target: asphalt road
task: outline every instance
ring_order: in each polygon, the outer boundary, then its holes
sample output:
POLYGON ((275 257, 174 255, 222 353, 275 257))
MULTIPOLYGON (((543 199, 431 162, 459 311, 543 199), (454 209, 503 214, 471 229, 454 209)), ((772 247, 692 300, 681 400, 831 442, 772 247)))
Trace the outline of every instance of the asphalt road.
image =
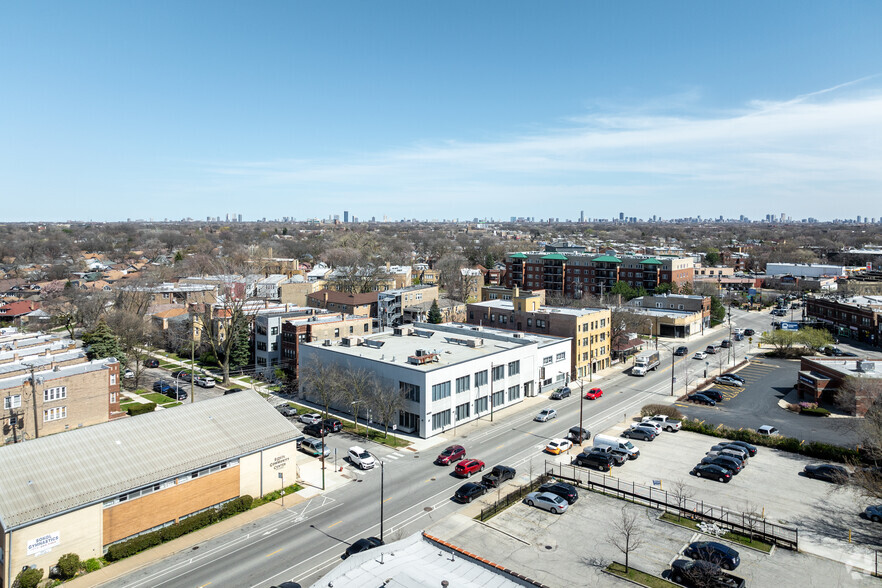
MULTIPOLYGON (((308 586, 338 562, 347 545, 362 537, 379 535, 380 468, 361 473, 346 466, 353 481, 281 513, 261 520, 141 570, 107 585, 132 588, 223 587, 263 588, 288 581, 308 586)), ((385 538, 388 542, 410 534, 462 507, 450 498, 463 481, 452 476, 452 467, 434 466, 434 457, 446 444, 459 443, 466 447, 469 457, 485 460, 488 468, 500 463, 517 468, 519 484, 543 471, 546 457, 542 450, 549 439, 563 436, 569 427, 579 424, 579 394, 561 401, 543 400, 530 410, 513 409, 497 412, 493 423, 470 424, 445 434, 448 439, 426 453, 398 452, 359 439, 359 443, 385 462, 385 538), (555 407, 560 417, 546 423, 532 421, 537 411, 545 407, 555 407)), ((595 401, 584 401, 584 426, 595 435, 639 411, 640 406, 671 394, 671 355, 666 346, 673 350, 680 342, 662 342, 662 366, 644 377, 633 377, 620 372, 583 387, 600 386, 605 396, 595 401)), ((675 392, 678 396, 687 379, 706 367, 688 356, 674 358, 675 392)), ((767 314, 750 313, 745 316, 733 312, 733 325, 744 327, 770 320, 767 314)), ((724 337, 719 329, 687 344, 692 352, 724 337)), ((330 436, 329 445, 342 450, 354 443, 352 436, 330 436)), ((736 356, 747 349, 736 348, 736 356)))

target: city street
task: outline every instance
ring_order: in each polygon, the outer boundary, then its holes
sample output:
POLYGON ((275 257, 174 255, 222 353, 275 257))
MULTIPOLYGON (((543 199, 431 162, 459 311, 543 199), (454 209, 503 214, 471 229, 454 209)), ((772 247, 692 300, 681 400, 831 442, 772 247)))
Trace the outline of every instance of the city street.
MULTIPOLYGON (((348 545, 361 537, 379 536, 380 490, 380 470, 356 471, 347 464, 344 471, 353 480, 299 505, 143 569, 108 585, 128 588, 216 586, 266 587, 292 581, 307 586, 336 564, 348 545)), ((330 436, 329 445, 338 450, 338 458, 349 444, 361 444, 385 462, 385 512, 384 539, 390 541, 416 531, 462 508, 450 498, 463 481, 452 476, 452 468, 433 465, 434 458, 447 443, 462 443, 470 457, 485 461, 488 468, 500 463, 517 468, 519 484, 542 471, 546 461, 555 459, 541 451, 549 439, 560 437, 579 422, 579 394, 562 401, 551 401, 544 397, 525 400, 524 405, 496 413, 492 425, 487 418, 434 438, 432 448, 418 452, 394 450, 348 436, 330 436), (532 420, 539 409, 553 406, 559 417, 543 424, 532 420)), ((605 390, 600 400, 584 400, 584 426, 594 435, 638 413, 641 406, 652 402, 671 401, 671 354, 666 348, 680 346, 681 341, 661 341, 662 365, 644 377, 634 377, 618 368, 605 377, 584 383, 584 390, 596 386, 605 390)), ((727 337, 728 325, 687 341, 691 355, 675 358, 675 395, 680 395, 690 378, 705 368, 704 363, 691 359, 692 352, 727 337)), ((743 313, 733 312, 733 325, 755 328, 758 332, 769 323, 768 313, 743 313)), ((733 350, 741 360, 745 346, 733 350)), ((575 392, 580 383, 570 383, 575 392)))

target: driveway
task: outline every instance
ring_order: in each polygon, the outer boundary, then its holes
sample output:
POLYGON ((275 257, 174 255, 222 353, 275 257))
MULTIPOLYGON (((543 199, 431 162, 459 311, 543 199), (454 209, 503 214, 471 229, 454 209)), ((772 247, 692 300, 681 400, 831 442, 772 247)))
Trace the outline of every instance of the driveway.
POLYGON ((677 402, 676 406, 684 415, 714 424, 721 424, 735 429, 744 428, 755 429, 763 425, 772 425, 778 428, 782 435, 808 441, 815 441, 853 447, 859 442, 855 428, 856 418, 824 418, 801 416, 780 407, 779 403, 793 388, 800 364, 798 360, 783 360, 762 358, 735 372, 746 380, 745 386, 741 388, 717 384, 709 388, 720 392, 725 399, 714 408, 687 402, 677 402))

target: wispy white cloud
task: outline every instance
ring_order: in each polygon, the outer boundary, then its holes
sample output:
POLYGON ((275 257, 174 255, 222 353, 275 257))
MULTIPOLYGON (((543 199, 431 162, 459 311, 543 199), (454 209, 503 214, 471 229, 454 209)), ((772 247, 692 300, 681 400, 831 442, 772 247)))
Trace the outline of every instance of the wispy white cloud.
POLYGON ((593 107, 592 113, 569 119, 563 127, 481 142, 451 140, 334 160, 277 160, 213 165, 210 172, 241 188, 284 188, 336 199, 356 197, 399 203, 404 216, 455 216, 527 214, 535 216, 571 216, 581 197, 601 207, 591 216, 607 216, 623 207, 668 217, 697 213, 758 214, 772 208, 806 216, 840 216, 867 213, 868 199, 882 193, 882 91, 877 88, 846 92, 865 85, 869 77, 781 101, 752 101, 740 111, 690 117, 670 114, 665 105, 698 103, 701 95, 695 90, 673 100, 660 100, 651 108, 593 107), (413 198, 422 198, 420 205, 407 209, 413 198), (667 207, 665 197, 677 205, 667 207))

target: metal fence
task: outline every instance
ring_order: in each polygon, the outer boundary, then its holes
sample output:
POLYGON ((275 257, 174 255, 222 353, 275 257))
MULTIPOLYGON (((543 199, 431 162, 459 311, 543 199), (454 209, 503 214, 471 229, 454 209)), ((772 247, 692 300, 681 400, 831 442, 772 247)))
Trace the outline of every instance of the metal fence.
POLYGON ((511 505, 520 501, 528 494, 534 491, 542 484, 549 480, 549 474, 540 474, 539 476, 527 484, 518 488, 502 497, 492 505, 482 509, 480 513, 476 518, 481 521, 485 521, 511 505))
POLYGON ((692 499, 673 489, 658 488, 620 480, 614 477, 589 471, 572 465, 560 464, 549 464, 545 463, 548 475, 587 489, 597 491, 687 518, 694 521, 714 523, 723 530, 730 530, 755 539, 787 549, 798 550, 798 529, 769 522, 764 518, 755 514, 732 511, 728 509, 692 499))

